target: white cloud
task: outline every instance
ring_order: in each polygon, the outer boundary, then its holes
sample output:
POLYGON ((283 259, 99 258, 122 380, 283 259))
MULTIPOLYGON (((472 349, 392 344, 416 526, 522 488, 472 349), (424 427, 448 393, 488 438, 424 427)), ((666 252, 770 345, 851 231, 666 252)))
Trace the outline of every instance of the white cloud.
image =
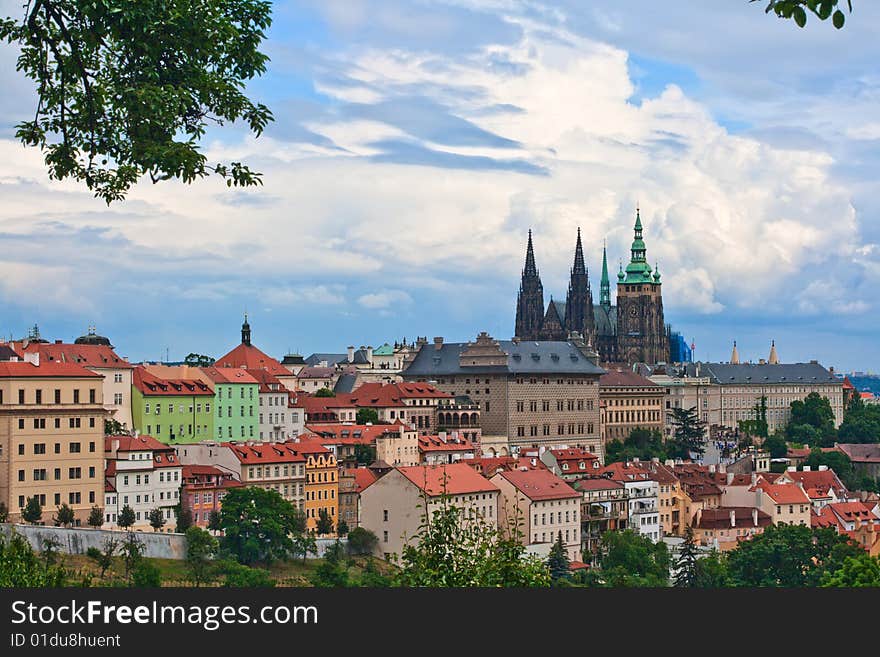
POLYGON ((370 293, 363 295, 358 298, 358 303, 366 308, 375 310, 382 309, 387 309, 396 305, 412 303, 412 298, 408 293, 398 290, 384 290, 374 293, 370 293))

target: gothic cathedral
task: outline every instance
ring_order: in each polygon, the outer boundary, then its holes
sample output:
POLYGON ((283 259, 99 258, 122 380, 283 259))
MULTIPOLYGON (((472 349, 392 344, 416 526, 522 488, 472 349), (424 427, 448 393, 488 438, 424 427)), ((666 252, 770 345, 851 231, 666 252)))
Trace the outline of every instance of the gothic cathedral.
POLYGON ((653 273, 647 262, 641 221, 637 208, 630 263, 618 272, 617 305, 612 305, 606 253, 604 246, 599 305, 594 305, 579 229, 576 242, 574 259, 565 304, 551 299, 545 310, 542 285, 535 261, 531 230, 529 234, 525 262, 517 302, 515 336, 522 340, 566 340, 572 332, 577 332, 598 351, 603 363, 656 363, 669 361, 669 330, 664 321, 659 268, 655 267, 653 273))

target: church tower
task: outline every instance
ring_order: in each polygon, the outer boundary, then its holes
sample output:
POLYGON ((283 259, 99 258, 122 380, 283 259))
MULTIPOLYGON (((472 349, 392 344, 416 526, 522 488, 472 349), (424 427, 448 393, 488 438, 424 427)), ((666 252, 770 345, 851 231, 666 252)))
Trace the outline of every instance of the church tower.
POLYGON ((241 336, 241 340, 242 344, 249 346, 251 345, 251 331, 250 326, 248 322, 247 313, 245 313, 244 317, 244 321, 242 325, 241 336))
POLYGON ((653 274, 646 257, 646 247, 642 237, 643 230, 638 207, 637 209, 633 241, 631 247, 631 259, 625 270, 618 275, 617 307, 617 322, 618 358, 629 364, 640 362, 652 364, 669 361, 669 343, 664 320, 659 268, 655 268, 653 274))
POLYGON ((585 264, 580 229, 578 227, 574 261, 570 274, 570 281, 566 298, 564 324, 566 333, 577 332, 590 344, 595 345, 595 323, 593 309, 593 301, 588 274, 585 264))
POLYGON ((518 295, 515 328, 515 335, 522 340, 535 341, 539 339, 544 314, 543 293, 543 288, 535 262, 531 230, 529 232, 526 257, 518 295))

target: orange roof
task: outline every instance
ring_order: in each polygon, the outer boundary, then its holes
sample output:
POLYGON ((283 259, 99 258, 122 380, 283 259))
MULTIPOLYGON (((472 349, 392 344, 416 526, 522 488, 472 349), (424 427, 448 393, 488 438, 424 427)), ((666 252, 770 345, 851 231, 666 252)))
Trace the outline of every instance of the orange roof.
POLYGON ((809 503, 810 501, 805 491, 801 487, 796 484, 772 484, 760 481, 749 490, 754 491, 760 489, 770 496, 777 504, 792 504, 809 503))
POLYGON ((607 465, 598 471, 599 475, 607 476, 613 480, 621 482, 637 481, 642 480, 651 480, 650 475, 637 464, 630 462, 624 463, 616 462, 607 465))
POLYGON ((348 475, 353 476, 355 481, 355 492, 360 493, 371 484, 377 480, 378 476, 373 471, 368 468, 350 468, 344 470, 345 474, 348 475))
POLYGON ((467 465, 475 469, 477 472, 490 477, 498 472, 505 470, 510 470, 525 467, 533 469, 547 469, 545 464, 535 457, 533 465, 531 458, 522 457, 501 456, 497 457, 480 457, 466 460, 467 465))
POLYGON ((250 370, 264 370, 273 375, 279 376, 293 377, 292 373, 280 364, 281 363, 252 345, 241 343, 226 354, 215 361, 215 366, 226 368, 244 368, 250 370))
POLYGON ((418 439, 418 446, 420 451, 425 452, 449 452, 474 450, 476 446, 473 441, 468 438, 456 438, 449 437, 444 441, 438 436, 420 436, 418 439))
POLYGON ((223 447, 230 449, 233 455, 238 459, 241 464, 248 465, 255 464, 305 462, 307 458, 298 450, 292 448, 299 444, 289 441, 282 443, 222 443, 223 447))
POLYGON ((588 461, 597 460, 599 457, 581 448, 567 448, 565 449, 551 449, 550 451, 558 462, 588 460, 588 461))
POLYGON ((397 424, 391 425, 363 425, 335 423, 306 424, 306 428, 314 434, 322 443, 353 444, 370 444, 375 443, 376 438, 390 433, 395 434, 400 433, 401 425, 397 424))
POLYGON ((825 506, 843 521, 853 521, 857 519, 864 521, 880 522, 880 518, 873 514, 869 507, 861 502, 842 502, 829 504, 825 506))
POLYGON ((361 407, 398 407, 407 405, 404 400, 411 399, 449 399, 453 396, 427 383, 401 383, 397 384, 365 383, 348 395, 352 404, 361 407))
POLYGON ((117 355, 111 347, 104 345, 86 345, 57 343, 46 343, 30 342, 24 350, 25 353, 39 353, 41 362, 47 361, 52 362, 63 362, 79 364, 85 367, 108 368, 133 368, 131 364, 117 355))
POLYGON ((533 501, 579 498, 581 495, 560 478, 548 470, 512 470, 502 472, 497 475, 505 479, 526 496, 533 501))
POLYGON ((174 448, 157 440, 153 437, 145 434, 141 434, 136 437, 124 434, 112 436, 105 436, 104 441, 104 448, 105 452, 112 452, 114 442, 118 441, 118 445, 117 452, 150 451, 174 451, 174 448))
POLYGON ((838 497, 847 497, 848 491, 832 469, 826 470, 790 471, 783 473, 795 481, 803 483, 805 488, 811 488, 824 491, 833 490, 838 497))
POLYGON ((442 495, 444 492, 449 495, 458 495, 483 492, 498 492, 498 487, 469 466, 463 463, 401 467, 397 468, 400 473, 428 495, 433 497, 442 495))
POLYGON ((75 363, 57 362, 43 362, 38 366, 26 361, 5 361, 0 363, 0 378, 32 378, 36 377, 57 378, 103 378, 103 376, 95 373, 75 363))
POLYGON ((258 384, 258 381, 243 368, 229 367, 219 367, 213 366, 200 368, 207 378, 213 382, 219 384, 258 384))
POLYGON ((149 372, 143 366, 139 366, 134 369, 133 376, 133 385, 142 395, 149 396, 163 395, 168 396, 214 396, 213 388, 207 383, 199 379, 167 379, 159 377, 149 372))
POLYGON ((276 393, 289 392, 284 385, 278 378, 267 370, 257 369, 254 370, 249 369, 245 370, 259 383, 259 393, 276 393))
POLYGON ((615 481, 606 477, 598 476, 590 476, 590 477, 579 479, 572 483, 573 488, 580 491, 597 490, 620 489, 624 488, 624 484, 618 481, 615 481))

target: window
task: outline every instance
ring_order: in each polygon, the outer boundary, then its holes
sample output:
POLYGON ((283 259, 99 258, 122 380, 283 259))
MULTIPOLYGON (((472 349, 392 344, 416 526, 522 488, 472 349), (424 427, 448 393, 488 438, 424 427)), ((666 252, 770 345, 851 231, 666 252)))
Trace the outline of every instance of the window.
POLYGON ((73 403, 79 403, 80 399, 80 393, 79 389, 75 389, 73 392, 73 403))
POLYGON ((22 405, 25 404, 25 393, 24 389, 19 389, 18 392, 18 403, 22 405))
POLYGON ((34 454, 46 454, 46 443, 34 443, 33 448, 34 454))
POLYGON ((19 430, 23 430, 25 427, 25 420, 22 418, 21 417, 18 421, 18 426, 19 430))
POLYGON ((81 449, 81 446, 79 442, 72 442, 69 446, 69 453, 80 453, 81 449))
POLYGON ((61 390, 59 389, 55 389, 54 392, 54 403, 57 404, 61 404, 61 390))
POLYGON ((114 374, 114 382, 117 383, 122 383, 123 381, 123 376, 121 373, 118 373, 114 374))
POLYGON ((114 396, 114 405, 122 405, 123 403, 123 394, 121 393, 115 393, 114 396))
POLYGON ((38 388, 35 392, 35 402, 38 404, 42 404, 42 390, 38 388))
POLYGON ((90 389, 89 392, 89 402, 92 404, 96 403, 96 390, 94 389, 90 389))

